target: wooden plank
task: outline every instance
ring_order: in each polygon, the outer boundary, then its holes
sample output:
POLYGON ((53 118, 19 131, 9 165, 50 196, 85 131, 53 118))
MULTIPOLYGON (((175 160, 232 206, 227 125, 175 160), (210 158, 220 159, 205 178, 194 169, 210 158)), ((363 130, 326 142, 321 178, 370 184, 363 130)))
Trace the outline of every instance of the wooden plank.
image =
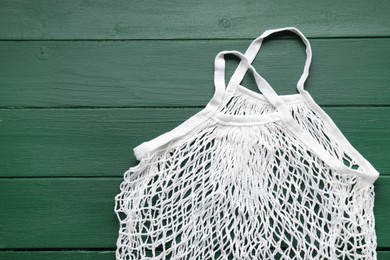
POLYGON ((377 251, 377 256, 378 260, 386 260, 390 259, 390 251, 379 251, 378 253, 377 251))
MULTIPOLYGON (((0 242, 1 248, 6 249, 25 248, 23 249, 44 248, 105 248, 110 249, 115 248, 119 224, 114 211, 114 197, 119 191, 119 185, 123 178, 29 178, 7 179, 2 178, 0 182, 1 211, 0 216, 0 242)), ((376 197, 375 202, 375 223, 377 232, 379 248, 390 248, 390 207, 387 196, 390 186, 390 177, 381 176, 375 184, 376 197)))
POLYGON ((318 0, 309 2, 302 0, 295 1, 287 4, 281 1, 253 1, 239 2, 231 0, 227 1, 209 1, 205 0, 185 2, 177 0, 168 2, 152 0, 142 1, 117 1, 113 2, 108 0, 88 1, 84 0, 56 1, 44 0, 31 2, 26 0, 1 0, 0 5, 0 22, 2 29, 0 33, 0 39, 155 39, 231 38, 250 37, 267 29, 289 26, 295 26, 302 30, 309 36, 390 36, 390 23, 388 16, 390 9, 390 1, 382 0, 375 0, 368 2, 363 0, 349 1, 325 1, 318 0))
MULTIPOLYGON (((217 53, 224 50, 238 50, 244 53, 256 34, 249 40, 143 41, 66 41, 0 42, 0 107, 131 107, 158 106, 204 106, 214 93, 214 59, 217 53)), ((388 84, 390 77, 388 70, 390 66, 390 38, 373 38, 369 39, 312 39, 313 61, 305 87, 320 105, 390 105, 390 91, 388 84)), ((280 95, 296 93, 296 85, 302 73, 306 57, 304 45, 298 37, 291 39, 274 38, 271 42, 266 41, 253 64, 258 71, 275 89, 280 95)), ((234 57, 229 55, 227 65, 227 80, 231 76, 238 63, 234 57)), ((259 92, 249 71, 242 84, 250 89, 259 92)))
MULTIPOLYGON (((0 176, 5 177, 38 176, 121 176, 130 166, 134 166, 138 162, 134 157, 133 148, 144 141, 147 141, 174 128, 200 110, 201 108, 142 109, 138 108, 131 109, 0 109, 0 155, 0 176)), ((356 149, 376 167, 379 172, 385 174, 390 172, 390 163, 388 159, 390 152, 390 107, 324 107, 324 109, 356 149)))
POLYGON ((90 259, 97 260, 115 260, 115 252, 111 250, 103 251, 96 251, 76 250, 72 251, 67 251, 6 251, 0 252, 0 260, 23 260, 27 259, 32 260, 52 260, 54 259, 59 260, 92 260, 90 259))
POLYGON ((91 248, 95 247, 102 248, 115 248, 115 241, 119 228, 119 224, 114 211, 114 196, 119 190, 120 179, 99 178, 77 179, 52 179, 0 179, 1 204, 0 223, 1 231, 0 242, 1 248, 91 248))

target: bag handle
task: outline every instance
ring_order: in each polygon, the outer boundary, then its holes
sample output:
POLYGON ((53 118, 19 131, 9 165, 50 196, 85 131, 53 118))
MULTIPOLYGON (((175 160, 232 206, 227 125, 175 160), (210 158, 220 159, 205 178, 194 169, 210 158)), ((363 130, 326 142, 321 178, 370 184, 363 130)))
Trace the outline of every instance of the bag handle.
POLYGON ((284 102, 281 97, 276 94, 276 93, 266 80, 259 75, 254 67, 250 63, 248 58, 240 52, 232 50, 234 51, 223 51, 218 54, 215 59, 215 74, 216 96, 222 99, 227 92, 234 90, 234 86, 231 80, 226 89, 224 77, 225 71, 225 63, 224 54, 233 54, 241 58, 241 64, 252 71, 255 77, 255 80, 260 90, 268 101, 277 108, 286 127, 312 151, 319 156, 322 161, 334 170, 340 172, 357 176, 367 181, 371 184, 378 178, 379 174, 370 164, 364 163, 368 165, 367 168, 372 170, 374 174, 370 172, 356 170, 348 167, 331 154, 307 131, 294 119, 286 104, 284 102))
MULTIPOLYGON (((306 46, 306 54, 307 56, 305 64, 303 73, 300 78, 297 84, 297 88, 300 93, 304 92, 304 83, 308 77, 310 64, 312 59, 312 53, 311 46, 308 40, 301 31, 294 27, 282 27, 284 28, 271 29, 267 30, 252 42, 245 53, 245 55, 248 59, 250 64, 252 63, 260 49, 263 41, 266 37, 274 33, 282 31, 290 31, 295 33, 299 35, 302 39, 306 46)), ((234 73, 231 79, 235 84, 240 84, 244 77, 248 68, 249 67, 245 66, 243 61, 241 61, 234 73)))
POLYGON ((229 82, 227 88, 225 82, 225 60, 224 56, 227 54, 232 54, 239 57, 241 60, 240 65, 245 68, 246 72, 248 68, 252 71, 259 89, 266 98, 272 105, 278 109, 283 110, 286 108, 285 102, 282 99, 274 90, 270 85, 256 70, 250 63, 249 59, 245 55, 238 51, 234 50, 228 51, 222 51, 218 53, 215 59, 215 66, 214 83, 216 88, 215 92, 215 96, 222 97, 226 90, 232 89, 231 84, 234 84, 231 79, 229 82))

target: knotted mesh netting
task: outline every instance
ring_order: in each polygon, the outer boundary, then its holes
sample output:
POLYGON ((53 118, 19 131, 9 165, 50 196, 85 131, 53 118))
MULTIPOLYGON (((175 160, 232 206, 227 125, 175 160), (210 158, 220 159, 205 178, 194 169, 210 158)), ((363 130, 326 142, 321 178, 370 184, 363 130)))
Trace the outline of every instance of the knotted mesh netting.
MULTIPOLYGON (((327 165, 277 120, 253 125, 224 125, 209 118, 182 138, 172 140, 151 153, 138 165, 125 172, 123 181, 120 186, 120 192, 115 198, 115 211, 120 222, 116 253, 116 259, 376 259, 376 238, 373 213, 374 199, 373 185, 367 184, 355 176, 337 172, 327 165)), ((359 169, 359 164, 337 143, 316 113, 303 101, 286 103, 295 120, 307 130, 328 152, 352 169, 359 169)), ((236 92, 231 100, 219 111, 229 115, 241 115, 260 114, 272 112, 273 106, 236 92)))

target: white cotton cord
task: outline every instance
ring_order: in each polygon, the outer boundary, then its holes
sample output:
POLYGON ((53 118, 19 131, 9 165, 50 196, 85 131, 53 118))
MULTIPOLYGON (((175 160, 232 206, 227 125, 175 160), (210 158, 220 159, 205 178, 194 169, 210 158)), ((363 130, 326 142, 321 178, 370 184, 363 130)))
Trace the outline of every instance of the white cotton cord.
MULTIPOLYGON (((374 197, 373 186, 364 184, 356 177, 335 171, 325 164, 293 135, 286 132, 281 120, 257 125, 236 126, 231 124, 220 124, 210 119, 185 139, 178 139, 160 148, 147 162, 147 167, 135 169, 133 178, 125 178, 121 186, 121 193, 116 196, 116 211, 121 226, 117 243, 116 259, 295 259, 344 259, 376 259, 376 238, 373 213, 374 197)), ((337 147, 332 151, 337 158, 342 158, 345 152, 331 136, 327 136, 326 128, 313 119, 312 112, 304 101, 289 104, 290 112, 294 111, 297 122, 308 129, 318 127, 319 131, 312 131, 314 137, 325 147, 337 147)), ((231 112, 225 116, 245 114, 233 102, 252 104, 244 107, 246 115, 256 115, 257 111, 272 111, 272 106, 256 102, 242 95, 236 95, 224 110, 231 112)), ((351 165, 357 162, 350 161, 351 165)))
POLYGON ((115 212, 120 223, 115 255, 117 260, 139 259, 152 260, 171 259, 175 260, 198 259, 236 260, 269 259, 338 259, 375 260, 377 244, 374 213, 374 183, 380 174, 348 141, 328 115, 316 104, 310 95, 303 87, 311 60, 311 46, 300 31, 293 27, 287 27, 266 31, 252 43, 245 55, 237 51, 222 51, 215 58, 215 94, 205 108, 172 130, 134 148, 134 153, 140 162, 126 171, 120 186, 120 193, 115 196, 115 212), (283 30, 289 30, 299 34, 305 42, 307 58, 303 75, 297 85, 300 94, 279 96, 251 64, 264 38, 272 33, 283 30), (242 59, 239 66, 229 83, 225 86, 225 54, 233 54, 242 59), (252 71, 261 94, 249 90, 240 85, 241 78, 248 69, 252 71))

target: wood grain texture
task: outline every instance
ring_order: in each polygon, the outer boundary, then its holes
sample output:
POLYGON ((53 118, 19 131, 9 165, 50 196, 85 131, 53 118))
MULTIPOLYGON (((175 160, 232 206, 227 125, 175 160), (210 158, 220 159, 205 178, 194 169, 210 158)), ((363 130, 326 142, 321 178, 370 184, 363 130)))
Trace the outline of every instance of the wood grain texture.
POLYGON ((52 259, 59 260, 115 260, 115 253, 113 250, 101 251, 74 250, 73 250, 71 251, 8 251, 0 252, 0 260, 27 260, 25 259, 32 260, 54 260, 52 259))
MULTIPOLYGON (((2 178, 0 182, 1 211, 0 216, 0 242, 1 248, 101 248, 114 248, 119 228, 119 222, 114 211, 114 197, 119 191, 119 185, 123 178, 45 178, 33 179, 29 178, 9 179, 2 178)), ((390 248, 390 205, 387 198, 388 191, 390 187, 390 177, 380 176, 375 185, 376 198, 375 203, 375 221, 379 248, 390 248)))
POLYGON ((1 232, 0 241, 1 248, 91 248, 95 247, 102 248, 114 248, 119 224, 114 212, 114 196, 119 190, 120 179, 97 178, 81 179, 28 179, 0 179, 1 206, 2 210, 0 217, 1 232))
MULTIPOLYGON (((207 40, 181 41, 91 41, 86 42, 72 41, 27 42, 23 41, 7 42, 0 42, 0 107, 104 107, 177 106, 201 106, 211 98, 215 90, 214 83, 214 59, 218 52, 225 50, 238 50, 244 53, 252 40, 207 40)), ((378 39, 314 39, 310 41, 313 49, 313 60, 305 87, 320 105, 390 105, 390 91, 388 84, 390 77, 388 70, 390 66, 390 38, 378 39)), ((305 47, 300 38, 291 34, 289 39, 267 38, 253 64, 257 70, 275 89, 280 95, 297 93, 296 85, 302 73, 306 58, 305 47)), ((252 75, 249 71, 242 82, 249 89, 259 92, 252 75)), ((227 64, 227 80, 238 65, 238 59, 230 55, 227 64)))
POLYGON ((194 1, 163 1, 149 0, 139 1, 75 0, 66 1, 54 0, 42 0, 33 2, 26 0, 1 0, 0 5, 0 39, 166 39, 233 38, 252 37, 265 29, 292 26, 298 27, 311 37, 356 36, 390 36, 390 21, 387 16, 390 11, 390 2, 385 0, 373 0, 368 4, 366 0, 345 1, 332 0, 328 1, 314 0, 310 1, 298 0, 287 3, 281 0, 271 1, 235 1, 231 0, 210 1, 206 0, 194 1))
MULTIPOLYGON (((132 109, 0 109, 0 147, 1 167, 0 176, 4 177, 53 176, 121 176, 130 166, 134 166, 138 162, 134 157, 133 148, 142 142, 147 141, 169 131, 202 109, 198 108, 185 108, 149 109, 136 108, 132 109)), ((390 146, 390 108, 380 107, 324 107, 324 109, 356 149, 376 167, 381 174, 390 174, 390 164, 388 157, 390 146)))

